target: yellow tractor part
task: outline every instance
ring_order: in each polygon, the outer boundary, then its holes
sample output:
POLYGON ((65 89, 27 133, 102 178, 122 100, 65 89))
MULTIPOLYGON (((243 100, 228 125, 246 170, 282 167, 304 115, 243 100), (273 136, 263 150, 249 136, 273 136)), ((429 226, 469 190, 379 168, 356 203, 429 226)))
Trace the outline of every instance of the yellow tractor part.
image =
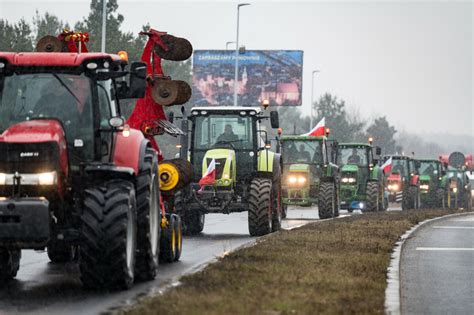
POLYGON ((180 178, 180 174, 178 168, 174 165, 173 164, 164 162, 165 163, 160 163, 159 171, 160 185, 160 189, 163 191, 169 191, 173 189, 178 185, 180 178))

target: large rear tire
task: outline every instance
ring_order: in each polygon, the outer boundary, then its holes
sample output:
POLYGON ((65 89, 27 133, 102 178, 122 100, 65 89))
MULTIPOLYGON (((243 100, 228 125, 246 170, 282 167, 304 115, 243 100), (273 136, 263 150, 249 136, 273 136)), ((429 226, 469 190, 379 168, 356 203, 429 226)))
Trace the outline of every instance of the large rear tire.
POLYGON ((20 266, 21 254, 21 250, 17 249, 18 250, 12 250, 0 248, 0 280, 3 282, 8 281, 16 277, 18 271, 20 266))
POLYGON ((82 220, 82 242, 80 248, 80 254, 79 265, 81 273, 81 279, 85 287, 93 289, 129 289, 134 281, 134 274, 137 233, 135 189, 131 182, 123 180, 112 180, 103 184, 85 190, 82 220))
POLYGON ((272 180, 264 178, 254 178, 251 182, 250 186, 249 197, 248 223, 250 235, 253 236, 262 236, 271 233, 272 229, 272 221, 273 213, 272 209, 273 203, 271 199, 272 191, 272 180))
POLYGON ((373 212, 378 211, 379 207, 379 184, 376 182, 368 182, 366 191, 367 195, 366 206, 365 211, 369 212, 373 212))
POLYGON ((142 163, 139 174, 136 181, 137 201, 137 245, 135 267, 135 276, 137 280, 152 280, 156 277, 159 263, 160 226, 161 222, 160 199, 160 195, 158 173, 158 163, 155 151, 150 148, 146 148, 145 157, 142 163))
POLYGON ((177 216, 173 214, 166 214, 167 223, 165 227, 162 227, 162 231, 160 245, 160 262, 167 263, 173 262, 177 256, 177 243, 178 245, 177 237, 176 220, 177 216))
POLYGON ((278 181, 274 183, 272 189, 273 187, 271 198, 273 204, 272 205, 272 232, 275 232, 281 230, 282 215, 281 198, 281 187, 279 181, 278 181))
POLYGON ((446 208, 446 194, 444 189, 440 188, 439 187, 436 191, 436 202, 437 208, 443 209, 446 208))
POLYGON ((326 219, 335 216, 336 200, 336 193, 334 183, 330 182, 322 182, 319 187, 318 209, 319 213, 319 219, 326 219))

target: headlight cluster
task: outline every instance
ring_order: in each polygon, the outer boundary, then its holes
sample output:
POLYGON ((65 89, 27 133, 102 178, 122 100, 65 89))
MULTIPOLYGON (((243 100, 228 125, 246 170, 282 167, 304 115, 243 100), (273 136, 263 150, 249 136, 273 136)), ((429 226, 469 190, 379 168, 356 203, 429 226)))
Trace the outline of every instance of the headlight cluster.
POLYGON ((420 187, 421 190, 429 190, 429 185, 427 184, 421 184, 420 187))
POLYGON ((307 178, 305 176, 297 175, 290 175, 287 180, 289 185, 303 185, 307 182, 307 178))
MULTIPOLYGON (((47 172, 35 174, 20 174, 21 178, 20 182, 22 186, 23 185, 34 185, 49 186, 57 184, 57 174, 54 170, 53 172, 47 172)), ((10 174, 0 173, 0 185, 14 185, 14 175, 10 174)))
POLYGON ((393 191, 399 191, 400 189, 400 185, 397 183, 390 183, 389 185, 388 183, 388 187, 387 185, 388 190, 393 191))
POLYGON ((344 177, 341 179, 342 183, 349 183, 351 184, 356 182, 356 178, 352 177, 344 177))

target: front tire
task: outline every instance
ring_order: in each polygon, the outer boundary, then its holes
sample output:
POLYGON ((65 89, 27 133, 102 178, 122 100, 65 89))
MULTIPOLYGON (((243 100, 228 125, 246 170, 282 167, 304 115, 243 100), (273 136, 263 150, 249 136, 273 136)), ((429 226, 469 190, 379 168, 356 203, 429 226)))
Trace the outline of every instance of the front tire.
POLYGON ((183 234, 193 236, 191 235, 196 235, 202 232, 204 228, 205 222, 205 214, 200 211, 196 210, 191 211, 191 210, 187 208, 184 199, 184 193, 181 191, 177 191, 174 196, 174 211, 181 217, 183 225, 183 234))
POLYGON ((136 209, 135 191, 132 183, 124 180, 112 180, 103 184, 85 190, 82 220, 82 242, 80 248, 80 254, 79 265, 81 273, 81 280, 85 287, 93 289, 129 289, 134 281, 135 254, 136 250, 137 234, 136 209))
POLYGON ((273 203, 271 199, 272 189, 272 182, 270 179, 260 178, 254 178, 251 182, 250 186, 249 199, 248 221, 249 231, 251 236, 262 236, 271 233, 272 229, 272 218, 273 214, 272 207, 273 203))
POLYGON ((139 280, 152 280, 156 277, 159 261, 159 251, 161 215, 160 206, 160 197, 158 173, 158 164, 155 151, 151 148, 147 148, 145 154, 145 158, 143 162, 136 182, 137 200, 137 244, 135 268, 135 277, 139 280))
POLYGON ((0 280, 3 282, 8 281, 16 277, 18 271, 20 266, 21 254, 21 250, 17 249, 11 250, 0 248, 0 280))
POLYGON ((367 195, 367 204, 366 211, 371 212, 379 211, 378 210, 380 205, 379 204, 379 184, 376 182, 368 182, 367 185, 367 191, 366 189, 367 195))
POLYGON ((319 219, 326 219, 335 216, 336 200, 336 193, 334 183, 330 182, 320 182, 319 192, 318 205, 319 219))
POLYGON ((167 223, 165 227, 162 227, 161 239, 160 244, 160 256, 159 258, 160 262, 169 263, 174 261, 177 256, 177 247, 178 243, 177 239, 178 235, 177 236, 176 221, 179 217, 174 214, 166 214, 167 223))

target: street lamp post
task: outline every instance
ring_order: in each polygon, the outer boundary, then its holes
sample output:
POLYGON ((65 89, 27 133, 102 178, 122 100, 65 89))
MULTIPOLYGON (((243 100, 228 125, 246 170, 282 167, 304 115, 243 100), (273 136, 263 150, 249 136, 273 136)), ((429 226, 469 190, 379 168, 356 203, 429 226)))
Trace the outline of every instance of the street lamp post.
POLYGON ((228 46, 231 44, 234 44, 236 42, 234 41, 227 41, 226 44, 226 50, 228 50, 228 46))
POLYGON ((101 52, 104 53, 105 53, 106 45, 106 15, 107 17, 106 6, 107 2, 106 0, 102 0, 102 33, 101 52))
POLYGON ((311 83, 312 89, 311 99, 310 116, 310 126, 309 130, 311 130, 313 127, 313 115, 314 97, 314 76, 315 74, 320 72, 320 70, 313 70, 312 73, 312 85, 311 83))
POLYGON ((235 60, 235 66, 234 87, 234 106, 238 105, 237 93, 238 83, 238 64, 239 44, 239 25, 240 7, 250 5, 250 3, 241 3, 237 5, 237 26, 236 39, 235 60))

